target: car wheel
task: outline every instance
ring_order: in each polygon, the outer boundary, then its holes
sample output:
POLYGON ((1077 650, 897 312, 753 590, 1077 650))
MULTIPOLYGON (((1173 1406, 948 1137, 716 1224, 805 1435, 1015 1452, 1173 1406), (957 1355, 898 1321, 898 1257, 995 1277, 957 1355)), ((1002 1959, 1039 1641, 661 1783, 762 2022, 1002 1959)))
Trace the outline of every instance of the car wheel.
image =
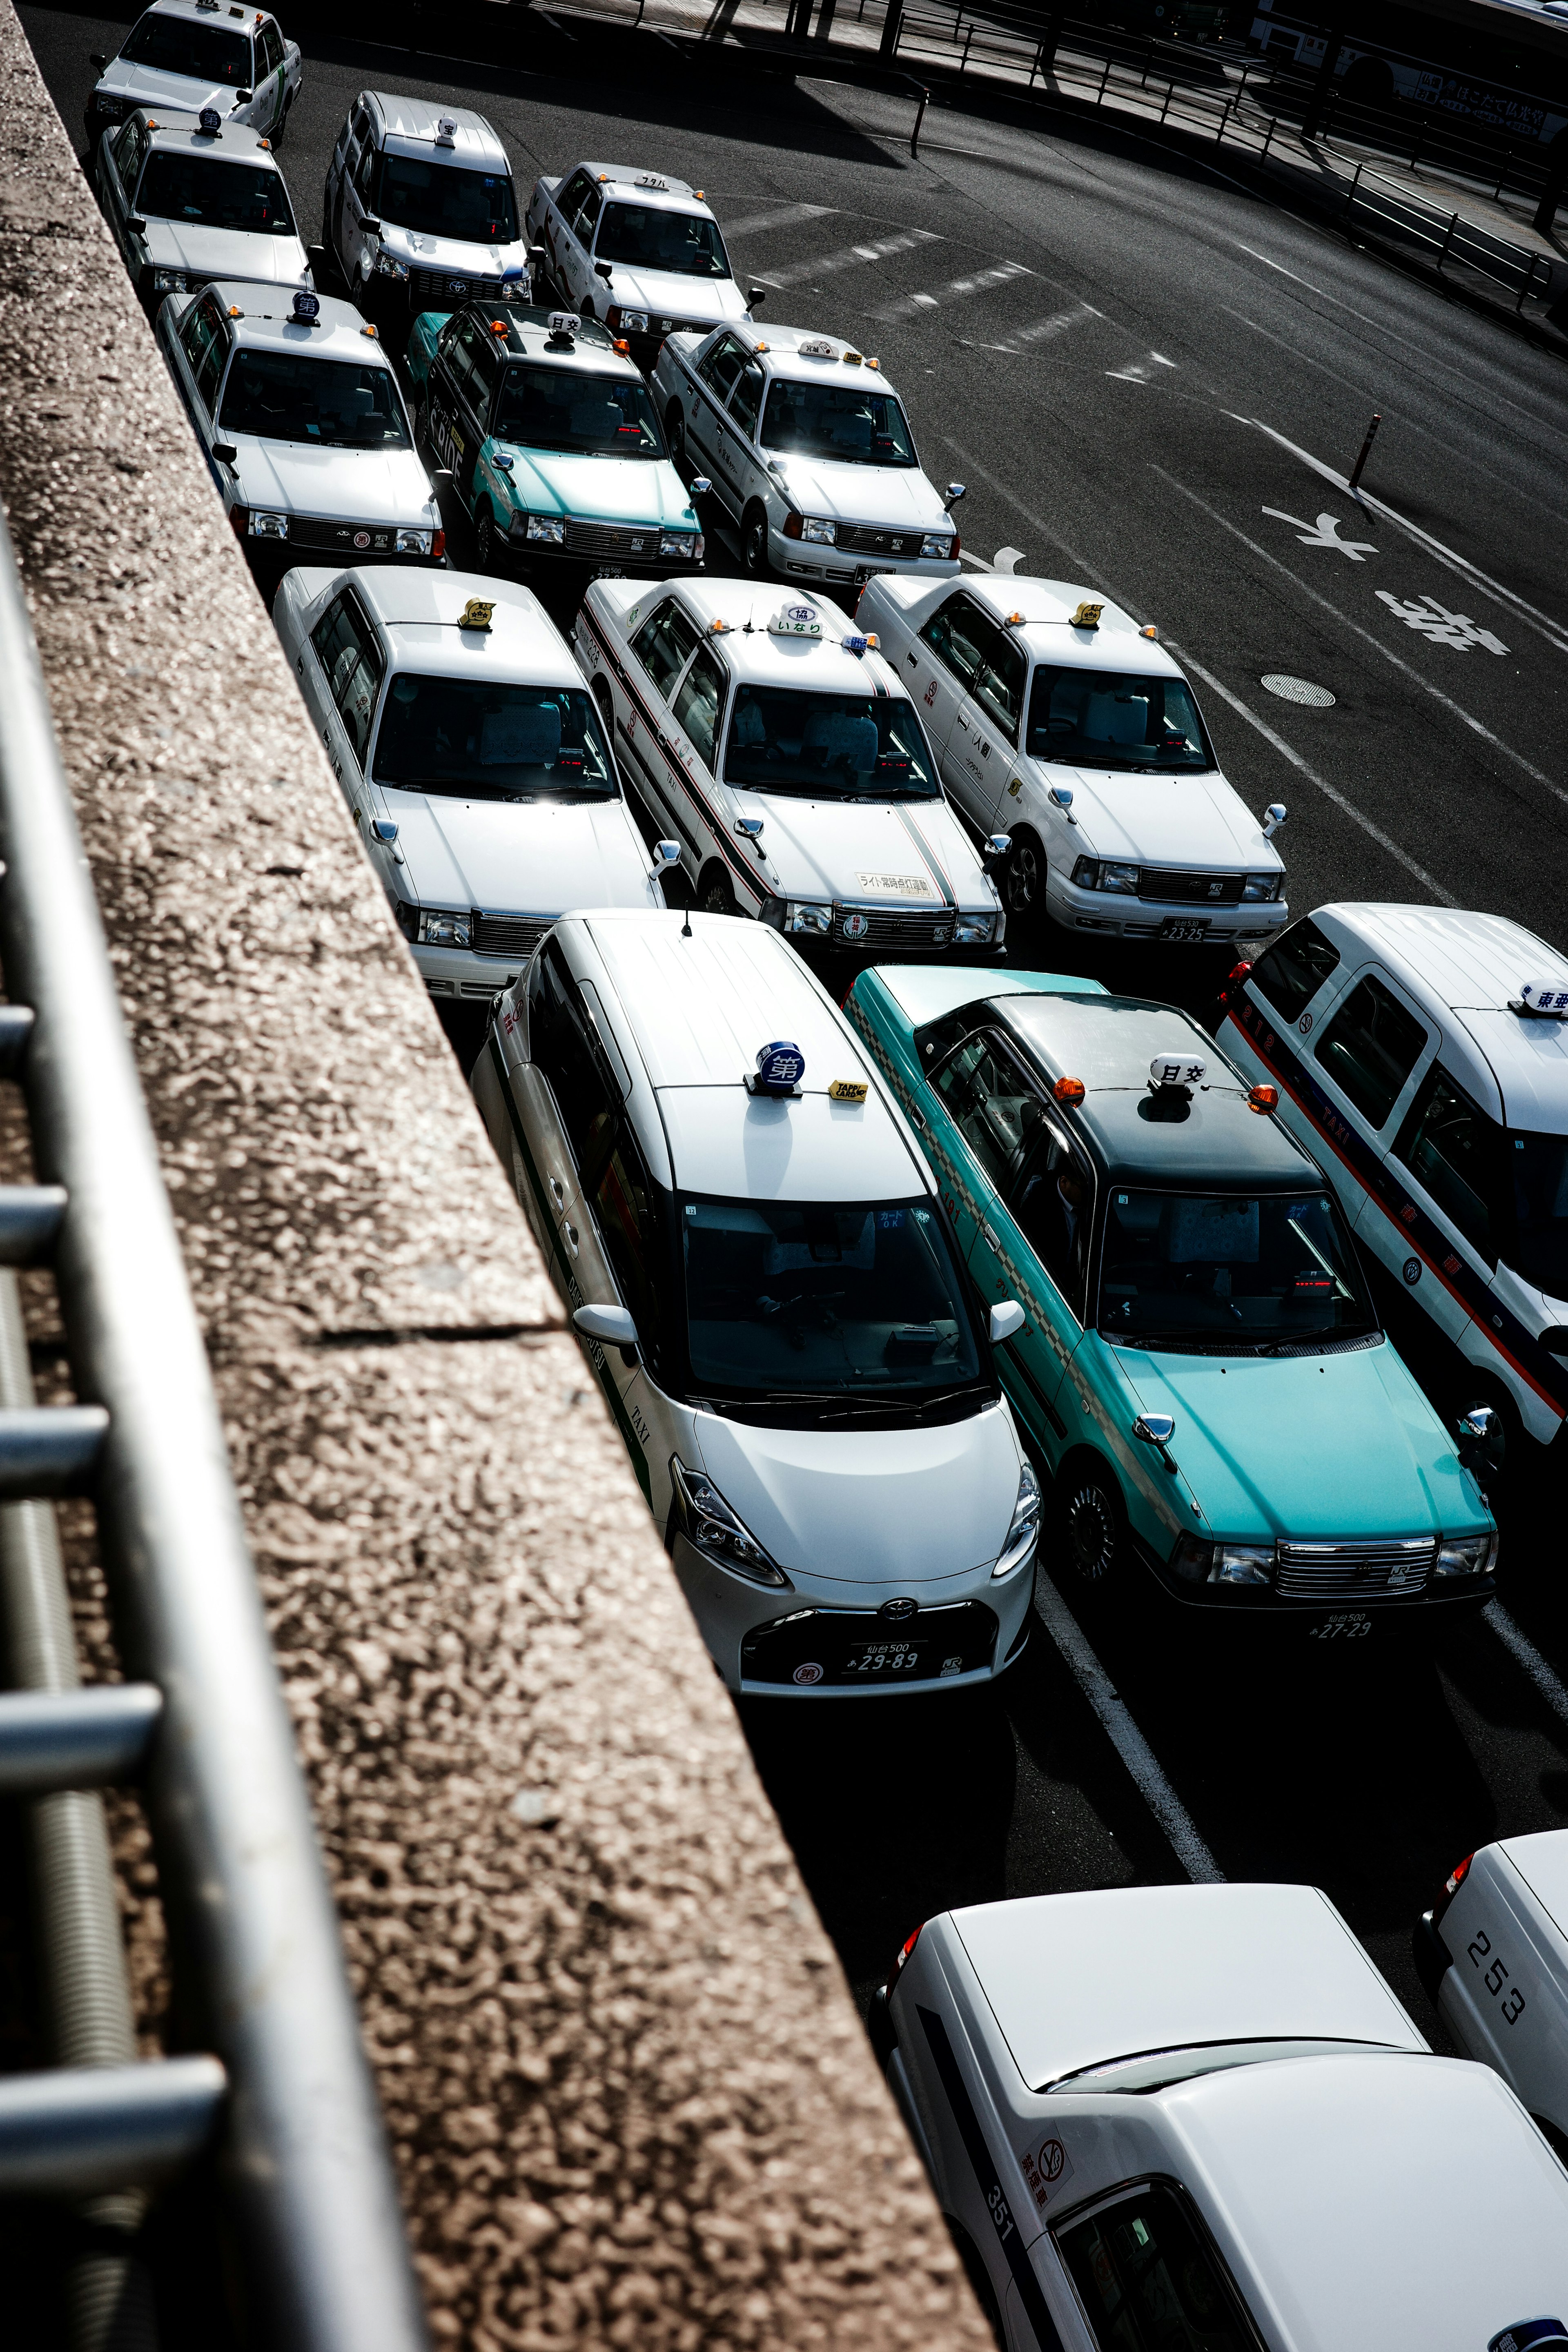
POLYGON ((284 109, 276 124, 268 135, 271 147, 275 152, 283 142, 293 100, 293 92, 289 91, 286 96, 284 109))
POLYGON ((593 680, 592 690, 597 706, 605 726, 613 740, 615 732, 615 711, 613 692, 606 679, 601 676, 593 680))
POLYGON ((578 307, 578 316, 584 320, 595 320, 596 315, 593 299, 586 297, 578 307))
POLYGON ((1001 885, 1004 902, 1010 921, 1022 925, 1038 921, 1045 912, 1047 862, 1044 849, 1037 837, 1025 827, 1012 832, 1013 847, 1002 869, 1001 885))
POLYGON ((679 471, 684 472, 687 456, 683 415, 679 403, 671 401, 666 420, 667 439, 671 461, 679 471))
POLYGON ((1090 1456, 1068 1465, 1058 1477, 1062 1548, 1074 1577, 1085 1584, 1103 1587, 1117 1568, 1125 1548, 1125 1511, 1114 1478, 1103 1464, 1090 1456))
POLYGON ((764 582, 771 577, 768 544, 768 528, 765 511, 759 504, 746 509, 741 532, 743 565, 748 577, 764 582))
POLYGON ((489 572, 497 569, 498 548, 493 511, 488 502, 481 500, 474 514, 473 528, 476 560, 479 570, 489 572))
POLYGON ((697 903, 701 911, 731 918, 737 914, 736 902, 728 878, 720 866, 713 865, 704 870, 699 885, 697 903))

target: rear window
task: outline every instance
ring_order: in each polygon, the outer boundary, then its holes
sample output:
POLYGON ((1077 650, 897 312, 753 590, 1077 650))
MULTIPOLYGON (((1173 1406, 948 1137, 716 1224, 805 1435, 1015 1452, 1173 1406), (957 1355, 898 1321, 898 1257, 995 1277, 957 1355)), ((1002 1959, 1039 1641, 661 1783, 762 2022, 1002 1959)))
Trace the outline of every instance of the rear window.
POLYGON ((1309 919, 1290 926, 1255 965, 1249 978, 1283 1020, 1292 1023, 1335 970, 1340 960, 1339 951, 1309 919))
POLYGON ((1163 2183, 1151 2183, 1057 2234, 1057 2243, 1076 2288, 1095 2343, 1106 2352, 1256 2352, 1257 2337, 1243 2315, 1234 2291, 1180 2193, 1163 2183))

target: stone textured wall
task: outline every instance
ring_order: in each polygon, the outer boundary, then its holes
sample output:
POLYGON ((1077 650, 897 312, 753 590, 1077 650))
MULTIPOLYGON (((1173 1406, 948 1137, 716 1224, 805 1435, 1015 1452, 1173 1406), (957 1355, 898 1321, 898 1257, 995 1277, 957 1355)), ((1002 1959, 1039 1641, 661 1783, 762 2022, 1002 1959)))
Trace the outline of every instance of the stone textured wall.
MULTIPOLYGON (((439 2343, 533 2352, 581 2344, 970 2347, 988 2341, 725 1698, 686 1612, 623 1455, 352 827, 116 255, 9 5, 0 4, 0 492, 23 565, 60 737, 183 1239, 439 2343)), ((160 1984, 156 1891, 132 1820, 122 1843, 136 1981, 155 2000, 160 1984)))

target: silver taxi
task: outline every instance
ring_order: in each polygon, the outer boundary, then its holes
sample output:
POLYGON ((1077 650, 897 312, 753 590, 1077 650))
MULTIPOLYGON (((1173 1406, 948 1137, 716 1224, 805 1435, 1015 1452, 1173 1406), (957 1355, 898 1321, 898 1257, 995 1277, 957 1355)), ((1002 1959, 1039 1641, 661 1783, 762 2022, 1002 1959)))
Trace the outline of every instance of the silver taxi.
POLYGON ((391 361, 376 333, 350 305, 304 290, 286 295, 238 282, 219 282, 194 297, 168 296, 157 316, 156 332, 232 524, 264 592, 293 563, 325 557, 353 562, 445 563, 445 536, 432 483, 418 455, 391 361))
POLYGON ((680 842, 683 867, 704 909, 762 919, 802 947, 898 951, 904 961, 941 954, 973 962, 1001 943, 1005 923, 996 888, 945 795, 916 709, 888 666, 836 607, 735 580, 687 579, 653 585, 601 578, 589 584, 574 626, 574 650, 657 823, 680 842))
POLYGON ((1568 1831, 1550 1831, 1502 1839, 1464 1857, 1455 1867, 1432 1910, 1423 1915, 1413 1934, 1414 1958, 1425 1988, 1462 2053, 1500 2074, 1563 2158, 1568 2162, 1568 1831))
POLYGON ((471 297, 531 300, 531 278, 510 162, 489 120, 469 109, 442 107, 420 98, 365 89, 357 96, 337 135, 324 188, 321 240, 353 298, 368 313, 405 323, 426 310, 452 310, 471 297))
POLYGON ((1480 912, 1405 905, 1332 904, 1292 926, 1229 990, 1219 1040, 1251 1078, 1279 1087, 1279 1113, 1324 1169, 1361 1240, 1437 1345, 1439 1364, 1492 1415, 1501 1437, 1552 1445, 1568 1417, 1568 958, 1510 919, 1480 912))
POLYGON ((744 294, 736 281, 719 226, 700 189, 651 170, 584 163, 561 177, 536 180, 527 208, 527 230, 562 300, 584 318, 602 320, 614 335, 626 339, 639 367, 650 367, 666 336, 675 332, 704 333, 716 323, 748 320, 765 290, 753 285, 744 294))
POLYGON ((1206 2352, 1372 2352, 1441 2346, 1499 2352, 1563 2344, 1568 2294, 1568 2174, 1506 2084, 1479 2066, 1434 2055, 1327 1897, 1309 1886, 1218 1884, 1129 1888, 998 1902, 940 1915, 910 1936, 872 2021, 893 2089, 1004 2352, 1132 2352, 1132 2347, 1206 2347, 1206 2352))
POLYGON ((1007 831, 1014 845, 1002 878, 1009 915, 1016 922, 1045 914, 1068 933, 1228 949, 1239 935, 1270 937, 1288 921, 1284 866, 1271 838, 1286 811, 1276 805, 1260 824, 1222 773, 1191 687, 1174 659, 1122 609, 1066 582, 1012 577, 970 578, 948 587, 890 575, 871 581, 858 604, 858 625, 876 631, 886 656, 918 704, 951 793, 980 829, 1007 831))
POLYGON ((677 463, 684 448, 738 524, 747 573, 855 590, 879 571, 909 573, 924 582, 958 574, 959 536, 950 509, 965 492, 956 482, 941 496, 921 470, 908 415, 879 362, 837 337, 792 327, 677 332, 663 345, 652 385, 677 463))
POLYGON ((193 294, 216 278, 310 288, 313 281, 283 178, 266 137, 244 125, 225 124, 215 109, 201 116, 139 109, 121 129, 100 141, 95 170, 96 191, 142 302, 153 310, 170 294, 193 294))
POLYGON ((88 152, 94 152, 103 131, 122 122, 139 108, 174 108, 196 114, 207 107, 279 142, 303 79, 300 45, 285 38, 270 12, 237 5, 237 0, 155 0, 138 19, 117 54, 94 53, 89 59, 97 79, 87 103, 85 124, 88 152))

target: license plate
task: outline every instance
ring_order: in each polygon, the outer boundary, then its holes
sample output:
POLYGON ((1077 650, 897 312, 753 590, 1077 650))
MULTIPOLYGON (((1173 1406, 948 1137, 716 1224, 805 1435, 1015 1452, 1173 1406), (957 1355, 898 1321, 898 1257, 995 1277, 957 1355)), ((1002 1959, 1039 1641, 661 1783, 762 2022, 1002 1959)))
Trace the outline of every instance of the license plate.
POLYGON ((858 1678, 878 1678, 890 1675, 920 1674, 924 1644, 906 1643, 879 1642, 856 1644, 846 1654, 843 1671, 846 1675, 858 1678))
POLYGON ((1371 1616, 1363 1612, 1342 1612, 1329 1617, 1309 1628, 1309 1638, 1320 1640, 1350 1639, 1363 1637, 1370 1633, 1372 1625, 1371 1616))
POLYGON ((1162 924, 1159 936, 1163 940, 1178 941, 1199 941, 1205 939, 1210 929, 1209 918, 1168 918, 1162 924))
POLYGON ((595 568, 593 575, 594 579, 623 578, 626 576, 623 567, 605 565, 595 568))

